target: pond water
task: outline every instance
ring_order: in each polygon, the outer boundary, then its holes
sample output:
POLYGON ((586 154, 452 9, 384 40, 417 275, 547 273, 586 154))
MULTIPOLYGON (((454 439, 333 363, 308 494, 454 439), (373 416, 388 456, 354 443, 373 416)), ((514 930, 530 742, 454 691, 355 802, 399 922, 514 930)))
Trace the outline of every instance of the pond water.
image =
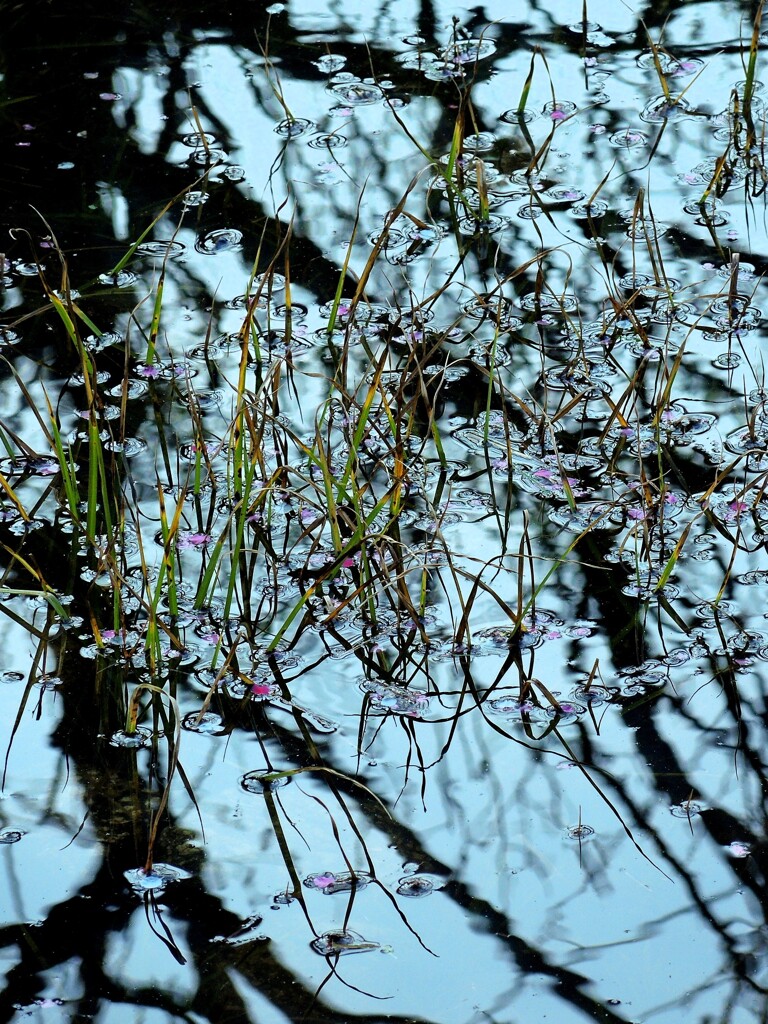
POLYGON ((767 1007, 768 391, 765 380, 766 169, 763 4, 693 0, 680 4, 485 3, 294 0, 270 5, 133 4, 128 14, 63 1, 6 8, 0 47, 0 521, 0 694, 4 767, 0 820, 1 1020, 345 1022, 759 1022, 767 1007))

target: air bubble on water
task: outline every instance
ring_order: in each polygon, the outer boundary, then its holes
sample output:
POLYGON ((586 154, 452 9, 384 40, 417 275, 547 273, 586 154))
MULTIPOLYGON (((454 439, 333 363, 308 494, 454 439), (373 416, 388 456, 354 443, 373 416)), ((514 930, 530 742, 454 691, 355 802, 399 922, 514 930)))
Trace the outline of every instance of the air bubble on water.
POLYGON ((339 54, 327 53, 322 56, 316 61, 311 62, 322 72, 328 74, 332 74, 342 69, 345 65, 347 61, 346 56, 339 54))
POLYGON ((670 811, 671 815, 678 818, 688 819, 701 814, 705 807, 701 802, 690 799, 684 800, 678 804, 671 806, 670 811))
MULTIPOLYGON (((81 372, 74 372, 69 379, 69 384, 73 386, 82 386, 85 382, 85 375, 81 372)), ((108 371, 103 370, 96 372, 95 377, 96 383, 102 384, 109 380, 111 375, 108 371)))
POLYGON ((184 145, 192 149, 197 149, 204 146, 211 146, 217 141, 215 136, 211 134, 195 132, 184 135, 181 140, 184 145))
POLYGON ((529 292, 518 300, 519 307, 529 312, 568 313, 576 312, 578 308, 578 300, 576 296, 570 293, 563 293, 559 295, 548 292, 529 292))
POLYGON ((543 709, 548 718, 557 722, 558 726, 571 724, 577 721, 586 713, 587 709, 585 705, 580 703, 569 701, 562 701, 557 704, 549 706, 543 709))
POLYGON ((325 871, 308 875, 302 882, 305 887, 319 891, 326 895, 362 890, 372 881, 372 877, 367 871, 353 872, 345 872, 335 873, 325 871))
POLYGON ((21 339, 21 337, 16 331, 6 327, 0 327, 0 347, 16 345, 21 339))
POLYGON ((325 717, 307 709, 300 709, 301 717, 316 731, 322 734, 332 734, 337 731, 339 727, 337 723, 325 717))
POLYGON ((14 844, 20 841, 27 833, 23 830, 8 828, 0 830, 0 844, 7 845, 14 844))
POLYGON ((486 295, 478 294, 463 304, 463 311, 469 316, 476 319, 487 320, 505 330, 517 329, 522 327, 522 321, 514 315, 514 304, 512 299, 502 296, 497 293, 490 293, 486 295))
POLYGON ((185 461, 194 462, 200 459, 208 461, 220 456, 224 453, 224 445, 217 442, 212 443, 198 442, 185 442, 179 446, 178 452, 179 457, 185 461))
POLYGON ((147 442, 139 438, 133 438, 129 437, 122 440, 114 440, 110 439, 104 442, 104 449, 121 454, 127 458, 131 458, 141 453, 147 449, 147 442))
POLYGON ((747 585, 759 585, 768 583, 768 570, 751 570, 736 578, 738 582, 747 585))
MULTIPOLYGON (((120 345, 124 343, 124 337, 115 331, 107 331, 100 335, 88 335, 84 341, 84 347, 91 352, 99 352, 106 348, 116 345, 120 345)), ((0 335, 0 341, 2 340, 0 335)))
MULTIPOLYGON (((154 257, 163 259, 179 257, 184 251, 185 245, 179 241, 168 239, 169 240, 158 239, 140 243, 135 250, 135 255, 143 257, 154 257)), ((191 193, 187 193, 186 199, 188 199, 191 193)))
POLYGON ((366 681, 361 684, 361 690, 369 694, 369 713, 378 712, 382 714, 395 714, 410 718, 420 719, 429 708, 429 698, 426 694, 393 684, 388 685, 383 682, 366 681))
POLYGON ((308 306, 295 302, 290 305, 278 304, 274 306, 272 312, 274 317, 280 320, 286 320, 290 316, 293 321, 301 320, 305 319, 309 311, 308 306))
POLYGON ((124 393, 127 399, 139 399, 145 397, 149 390, 148 383, 144 380, 128 379, 124 384, 120 384, 108 389, 106 393, 111 397, 121 399, 124 393))
POLYGON ((495 135, 490 132, 481 132, 476 134, 468 135, 463 139, 463 145, 465 152, 474 153, 486 152, 492 150, 497 140, 495 135))
POLYGON ((665 95, 661 95, 651 100, 643 109, 640 114, 640 118, 647 123, 658 124, 678 121, 692 113, 693 109, 685 99, 672 100, 665 95))
POLYGON ((182 204, 183 208, 193 208, 198 207, 206 203, 210 197, 210 194, 204 191, 193 190, 186 193, 183 199, 182 204))
POLYGON ((124 871, 123 875, 137 895, 143 895, 150 892, 159 893, 165 889, 168 884, 192 878, 192 874, 184 869, 165 863, 155 863, 152 868, 148 871, 140 867, 124 871))
POLYGON ((559 203, 580 203, 586 198, 586 194, 582 191, 574 186, 561 185, 549 188, 542 194, 542 198, 551 201, 559 203))
POLYGON ((539 716, 536 715, 537 707, 531 701, 523 700, 513 696, 505 696, 489 701, 487 706, 490 711, 503 717, 510 723, 515 722, 523 722, 539 716))
POLYGON ((367 940, 361 935, 351 930, 332 930, 324 933, 310 943, 311 948, 317 953, 326 957, 335 957, 380 949, 380 943, 367 940))
POLYGON ((314 130, 317 126, 313 121, 303 118, 288 118, 278 123, 274 128, 274 132, 283 138, 288 139, 298 138, 314 130))
POLYGON ((573 533, 580 533, 588 529, 595 530, 616 529, 615 525, 611 522, 609 515, 613 507, 612 505, 604 502, 585 502, 580 504, 574 509, 567 505, 548 511, 548 517, 552 522, 573 533))
POLYGON ((245 180, 246 176, 246 169, 240 165, 232 164, 221 170, 221 177, 226 180, 235 183, 239 183, 245 180))
POLYGON ((743 859, 749 857, 751 854, 751 848, 750 844, 742 841, 735 840, 725 847, 725 849, 728 855, 736 859, 743 859))
POLYGON ((13 683, 22 681, 25 679, 25 675, 19 671, 8 670, 0 673, 0 683, 13 683))
POLYGON ((524 220, 531 220, 538 219, 544 212, 542 207, 530 201, 527 201, 516 210, 516 216, 524 220))
POLYGON ((232 228, 214 229, 198 239, 195 244, 195 248, 198 252, 208 254, 215 254, 220 252, 238 250, 241 246, 243 235, 239 230, 232 228))
POLYGON ((629 128, 624 128, 610 135, 609 142, 614 148, 623 149, 632 149, 641 148, 647 146, 649 142, 648 136, 643 132, 637 129, 629 128))
POLYGON ((461 64, 470 63, 486 58, 496 52, 496 45, 489 37, 460 39, 449 45, 440 55, 440 59, 445 62, 461 64))
POLYGON ((249 793, 261 795, 267 792, 272 792, 289 784, 291 780, 290 776, 272 771, 260 770, 247 773, 240 778, 240 787, 249 793))
MULTIPOLYGON (((765 90, 765 86, 763 82, 754 78, 751 84, 751 90, 753 97, 762 94, 765 90)), ((746 89, 748 84, 746 80, 739 80, 733 87, 741 100, 744 99, 746 89)))
POLYGON ((64 682, 62 678, 51 674, 45 673, 38 676, 35 680, 35 685, 44 690, 56 690, 63 686, 64 682))
POLYGON ((695 217, 695 223, 706 226, 720 227, 730 222, 730 214, 722 209, 722 201, 714 197, 710 197, 704 202, 697 198, 686 201, 683 205, 683 211, 687 214, 695 217))
POLYGON ((348 143, 348 139, 343 135, 337 132, 330 133, 320 133, 313 136, 310 139, 308 144, 310 148, 321 150, 327 150, 346 147, 348 143))
POLYGON ((536 112, 529 109, 522 110, 518 109, 510 109, 503 112, 499 117, 500 121, 511 124, 529 123, 541 116, 536 112))
POLYGON ((593 827, 586 824, 581 824, 569 827, 566 831, 567 838, 580 841, 587 839, 595 835, 595 830, 593 827))
POLYGON ((329 86, 329 91, 336 97, 347 105, 353 107, 373 104, 382 99, 382 91, 378 86, 365 83, 358 79, 347 81, 336 82, 329 86))
POLYGON ((398 895, 410 898, 421 898, 430 895, 437 887, 435 882, 429 876, 414 874, 400 879, 396 891, 398 895))
POLYGON ((636 58, 636 64, 642 69, 657 74, 657 63, 663 75, 674 77, 688 77, 694 74, 704 66, 703 60, 693 57, 678 59, 667 53, 658 50, 654 51, 646 51, 636 58))
POLYGON ((593 199, 592 201, 576 203, 570 208, 569 213, 573 216, 579 218, 591 218, 595 219, 604 216, 608 210, 608 203, 600 199, 593 199))
POLYGON ((193 711, 186 714, 182 720, 181 727, 186 731, 203 735, 216 736, 224 734, 227 730, 224 722, 220 715, 210 711, 199 712, 193 711))
POLYGON ((133 732, 129 733, 122 729, 114 732, 110 738, 109 742, 111 746, 129 749, 140 749, 152 746, 153 732, 145 727, 137 727, 133 732))
POLYGON ((575 695, 588 706, 597 706, 603 704, 612 702, 614 698, 619 692, 619 687, 610 687, 594 683, 588 686, 586 685, 578 687, 573 691, 575 695))
POLYGON ((205 148, 201 147, 192 151, 189 158, 189 162, 194 165, 202 167, 208 167, 221 162, 227 157, 223 150, 216 148, 205 148))
POLYGON ((494 214, 490 214, 485 218, 467 216, 461 217, 458 221, 458 227, 461 235, 480 238, 497 234, 509 226, 509 218, 494 214))
POLYGON ((633 240, 653 240, 665 234, 669 229, 669 225, 665 222, 658 221, 647 219, 635 218, 633 213, 624 217, 628 222, 627 237, 633 240))
MULTIPOLYGON (((602 26, 598 23, 586 20, 568 25, 568 31, 581 36, 589 33, 602 31, 602 26)), ((589 59, 593 60, 596 58, 591 58, 589 59)))
POLYGON ((742 357, 739 353, 733 352, 722 354, 712 361, 712 365, 719 369, 728 369, 728 370, 737 368, 742 363, 742 357))
POLYGON ((567 119, 577 111, 578 107, 573 101, 551 101, 545 104, 542 109, 543 115, 556 123, 560 122, 567 119))
POLYGON ((396 63, 409 70, 414 70, 424 72, 428 70, 432 70, 439 65, 439 61, 437 57, 434 53, 421 50, 411 50, 395 56, 396 63))
MULTIPOLYGON (((37 277, 41 270, 45 270, 45 266, 32 263, 27 263, 19 260, 11 262, 10 267, 14 274, 24 277, 37 277)), ((6 269, 9 263, 6 260, 6 269)))

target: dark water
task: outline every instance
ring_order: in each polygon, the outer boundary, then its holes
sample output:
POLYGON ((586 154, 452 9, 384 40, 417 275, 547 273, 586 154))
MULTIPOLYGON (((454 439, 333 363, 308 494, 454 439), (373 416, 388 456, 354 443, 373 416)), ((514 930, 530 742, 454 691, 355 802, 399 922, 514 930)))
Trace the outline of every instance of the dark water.
POLYGON ((436 3, 303 3, 134 6, 126 13, 85 4, 0 5, 0 137, 2 585, 0 692, 6 760, 0 815, 0 1020, 439 1022, 445 1024, 522 1021, 755 1022, 766 1019, 766 561, 765 206, 763 35, 753 77, 748 63, 757 7, 733 1, 663 5, 494 3, 472 9, 436 3), (119 494, 120 524, 87 526, 90 423, 100 432, 109 478, 90 505, 119 494), (81 521, 71 511, 53 444, 49 406, 75 464, 81 521), (79 355, 55 306, 58 294, 77 325, 100 398, 90 402, 79 355), (138 734, 125 735, 126 718, 137 685, 144 708, 138 734), (253 474, 236 461, 243 431, 253 474))

